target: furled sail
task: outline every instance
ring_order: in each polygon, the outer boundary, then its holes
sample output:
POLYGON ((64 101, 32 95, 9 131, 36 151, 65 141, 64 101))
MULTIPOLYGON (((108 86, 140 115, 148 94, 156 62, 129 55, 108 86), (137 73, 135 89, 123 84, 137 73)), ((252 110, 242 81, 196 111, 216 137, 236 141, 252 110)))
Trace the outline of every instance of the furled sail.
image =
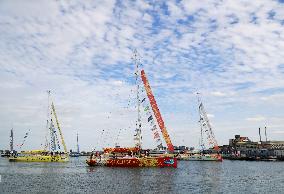
MULTIPOLYGON (((155 99, 148 81, 144 70, 142 70, 141 73, 141 77, 144 84, 145 89, 149 100, 153 111, 159 126, 165 141, 167 145, 169 151, 173 152, 174 151, 174 147, 173 146, 169 135, 167 131, 163 120, 157 104, 155 99)), ((150 119, 152 118, 148 118, 148 120, 150 119)))

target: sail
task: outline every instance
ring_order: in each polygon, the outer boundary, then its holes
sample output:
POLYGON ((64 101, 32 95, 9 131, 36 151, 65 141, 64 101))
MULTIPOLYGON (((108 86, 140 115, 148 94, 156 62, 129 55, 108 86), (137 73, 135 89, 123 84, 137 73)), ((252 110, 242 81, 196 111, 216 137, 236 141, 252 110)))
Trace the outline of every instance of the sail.
POLYGON ((144 70, 142 70, 141 73, 141 77, 144 84, 145 89, 149 100, 153 111, 159 126, 165 141, 167 145, 169 151, 174 151, 174 147, 173 146, 169 135, 167 131, 163 120, 157 104, 155 99, 148 81, 144 70))
POLYGON ((207 141, 209 145, 210 146, 217 150, 219 149, 217 141, 215 138, 213 131, 206 112, 204 106, 202 102, 200 102, 199 107, 200 120, 201 132, 201 146, 204 150, 204 145, 203 134, 205 133, 207 137, 207 141))

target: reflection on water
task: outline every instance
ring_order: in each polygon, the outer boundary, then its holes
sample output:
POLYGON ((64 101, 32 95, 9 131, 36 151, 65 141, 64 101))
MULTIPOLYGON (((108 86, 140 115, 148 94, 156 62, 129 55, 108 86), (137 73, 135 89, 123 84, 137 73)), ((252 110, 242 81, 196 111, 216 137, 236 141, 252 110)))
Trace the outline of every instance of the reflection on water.
POLYGON ((177 169, 171 168, 118 168, 90 167, 85 164, 86 157, 72 158, 69 163, 9 163, 7 159, 3 158, 0 159, 0 175, 2 175, 2 181, 0 184, 0 193, 18 192, 19 193, 79 193, 83 192, 92 193, 269 193, 282 193, 284 181, 284 165, 280 162, 257 162, 235 161, 214 162, 180 161, 177 169))

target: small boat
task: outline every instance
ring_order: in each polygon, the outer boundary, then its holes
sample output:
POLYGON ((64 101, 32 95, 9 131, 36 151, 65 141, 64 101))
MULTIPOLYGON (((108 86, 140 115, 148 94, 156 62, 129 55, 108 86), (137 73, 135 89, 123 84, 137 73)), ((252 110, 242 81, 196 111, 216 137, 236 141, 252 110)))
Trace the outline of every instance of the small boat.
POLYGON ((5 152, 1 154, 1 157, 10 157, 10 152, 5 152))
MULTIPOLYGON (((48 91, 48 116, 46 128, 48 133, 46 134, 50 134, 50 142, 48 142, 48 135, 46 137, 46 141, 45 146, 43 150, 39 150, 23 151, 17 155, 12 155, 14 156, 9 157, 9 161, 12 162, 65 162, 69 161, 69 157, 67 153, 67 149, 59 123, 56 113, 54 103, 52 102, 50 107, 49 99, 50 95, 50 91, 48 91), (57 132, 59 132, 64 151, 60 151, 60 145, 59 140, 57 136, 57 132), (55 128, 55 124, 54 123, 53 118, 55 118, 57 128, 55 128), (49 145, 49 151, 47 148, 49 145)), ((27 138, 28 133, 25 134, 27 135, 23 138, 27 138)))
POLYGON ((77 157, 81 156, 80 153, 74 152, 72 152, 68 155, 71 157, 77 157))

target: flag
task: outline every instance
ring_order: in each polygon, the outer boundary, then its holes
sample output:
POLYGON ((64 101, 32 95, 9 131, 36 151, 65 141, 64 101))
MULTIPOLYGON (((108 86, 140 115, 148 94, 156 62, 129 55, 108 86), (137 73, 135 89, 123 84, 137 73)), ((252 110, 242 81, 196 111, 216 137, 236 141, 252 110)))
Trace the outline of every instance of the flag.
POLYGON ((160 143, 157 147, 159 148, 163 148, 162 142, 161 145, 160 143))
POLYGON ((24 137, 25 138, 29 137, 28 136, 28 132, 27 132, 24 137))
POLYGON ((153 131, 157 129, 156 125, 154 125, 151 130, 153 131))
POLYGON ((159 133, 156 131, 154 134, 154 139, 157 139, 159 137, 159 133))

